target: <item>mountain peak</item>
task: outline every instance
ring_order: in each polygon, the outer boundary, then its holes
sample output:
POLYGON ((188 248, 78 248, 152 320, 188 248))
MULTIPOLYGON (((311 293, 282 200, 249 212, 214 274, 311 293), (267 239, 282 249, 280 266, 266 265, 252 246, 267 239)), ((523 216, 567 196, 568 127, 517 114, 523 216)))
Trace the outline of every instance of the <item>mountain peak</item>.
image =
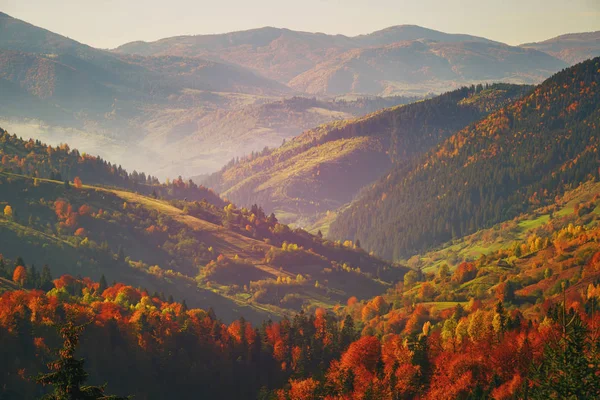
POLYGON ((423 39, 442 42, 453 42, 472 41, 488 43, 500 43, 481 37, 464 34, 457 34, 447 33, 424 27, 410 24, 402 24, 388 27, 368 34, 356 36, 354 39, 374 45, 381 45, 390 44, 396 42, 418 40, 423 39))

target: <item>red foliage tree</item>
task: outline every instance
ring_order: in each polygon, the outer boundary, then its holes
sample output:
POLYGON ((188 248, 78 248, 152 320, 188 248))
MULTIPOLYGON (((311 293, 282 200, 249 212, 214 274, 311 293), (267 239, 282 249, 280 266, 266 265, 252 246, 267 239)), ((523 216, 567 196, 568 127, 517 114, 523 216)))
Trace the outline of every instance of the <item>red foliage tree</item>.
POLYGON ((453 277, 454 280, 460 283, 464 283, 473 279, 477 276, 477 269, 473 263, 463 262, 457 268, 454 272, 453 277))

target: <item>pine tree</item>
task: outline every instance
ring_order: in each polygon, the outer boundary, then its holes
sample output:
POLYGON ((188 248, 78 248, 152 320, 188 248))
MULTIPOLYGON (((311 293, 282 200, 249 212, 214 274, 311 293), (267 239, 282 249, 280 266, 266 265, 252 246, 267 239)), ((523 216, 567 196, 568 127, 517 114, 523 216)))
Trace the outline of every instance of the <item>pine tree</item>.
POLYGON ((49 268, 47 264, 43 266, 40 278, 40 288, 45 291, 51 290, 53 285, 52 281, 53 281, 51 273, 49 268))
POLYGON ((567 312, 566 307, 566 301, 565 286, 563 283, 563 302, 552 318, 556 324, 555 335, 545 344, 544 356, 540 364, 534 365, 532 376, 533 383, 531 391, 531 399, 548 399, 552 398, 571 399, 600 398, 600 381, 597 376, 597 372, 600 367, 600 360, 597 353, 594 349, 595 343, 590 343, 588 331, 579 314, 572 309, 567 312))
POLYGON ((340 336, 340 350, 342 351, 348 348, 351 343, 357 339, 357 333, 355 329, 354 322, 353 318, 349 315, 347 315, 344 321, 344 324, 340 336))
POLYGON ((35 289, 40 288, 40 277, 35 267, 36 266, 32 264, 28 272, 26 285, 31 288, 35 289))
POLYGON ((125 261, 125 254, 122 246, 120 245, 119 244, 117 255, 117 261, 120 263, 124 263, 125 261))
POLYGON ((0 258, 0 277, 9 278, 9 274, 6 268, 6 266, 3 258, 0 258))
POLYGON ((20 257, 17 257, 14 267, 20 266, 24 266, 26 265, 25 262, 22 257, 18 256, 20 257))
POLYGON ((107 282, 105 277, 103 273, 99 282, 98 293, 101 294, 108 288, 107 282))
POLYGON ((51 400, 114 400, 129 399, 129 397, 108 396, 104 394, 105 386, 85 386, 84 384, 88 377, 88 375, 83 368, 84 360, 75 358, 75 351, 79 341, 80 336, 86 325, 76 325, 71 321, 69 321, 60 327, 60 335, 64 341, 62 349, 58 353, 59 359, 48 363, 48 368, 52 371, 47 373, 38 375, 36 382, 43 385, 51 385, 55 388, 53 392, 44 396, 44 399, 51 400))

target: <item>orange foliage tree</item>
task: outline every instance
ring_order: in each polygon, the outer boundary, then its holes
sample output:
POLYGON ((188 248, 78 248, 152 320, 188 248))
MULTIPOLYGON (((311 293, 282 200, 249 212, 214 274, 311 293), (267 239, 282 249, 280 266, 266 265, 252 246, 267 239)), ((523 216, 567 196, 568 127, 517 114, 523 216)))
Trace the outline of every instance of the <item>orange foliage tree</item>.
POLYGON ((26 270, 24 266, 18 265, 15 269, 13 273, 13 282, 18 283, 21 287, 25 284, 24 283, 27 278, 27 274, 26 270))

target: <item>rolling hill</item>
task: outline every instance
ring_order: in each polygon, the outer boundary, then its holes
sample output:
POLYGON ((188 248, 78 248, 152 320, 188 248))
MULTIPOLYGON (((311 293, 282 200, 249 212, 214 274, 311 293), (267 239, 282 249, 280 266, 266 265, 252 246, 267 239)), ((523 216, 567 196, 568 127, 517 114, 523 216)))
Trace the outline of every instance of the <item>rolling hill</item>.
POLYGON ((361 188, 382 176, 395 164, 404 164, 414 157, 425 152, 455 132, 524 93, 529 89, 525 86, 509 85, 493 85, 486 88, 482 86, 460 89, 428 100, 382 110, 360 118, 327 124, 306 132, 276 149, 230 164, 203 182, 237 204, 248 205, 256 202, 269 210, 274 210, 282 220, 305 226, 313 222, 329 210, 333 211, 351 201, 361 188))
MULTIPOLYGON (((34 54, 40 57, 40 63, 47 63, 53 60, 69 68, 76 74, 85 74, 89 80, 101 85, 114 88, 113 95, 125 99, 132 97, 148 101, 153 98, 167 95, 187 87, 194 89, 211 87, 216 91, 232 91, 236 85, 283 92, 290 91, 284 86, 257 76, 251 72, 240 67, 230 66, 198 59, 194 60, 174 57, 162 57, 146 59, 141 57, 123 58, 113 53, 94 48, 11 17, 0 12, 0 48, 4 51, 34 54)), ((40 84, 52 79, 52 69, 43 65, 40 69, 48 71, 49 76, 39 76, 40 84)), ((32 85, 36 83, 37 76, 33 73, 27 73, 28 77, 33 80, 32 85)), ((3 61, 2 65, 11 63, 9 59, 3 61)))
POLYGON ((25 257, 28 264, 49 264, 53 274, 85 275, 98 279, 102 276, 154 291, 173 294, 195 306, 212 307, 225 319, 230 321, 241 315, 257 322, 268 317, 277 318, 296 310, 318 306, 330 307, 352 295, 367 297, 380 293, 403 276, 405 269, 373 257, 351 243, 334 243, 279 223, 274 215, 268 216, 257 205, 243 210, 223 201, 207 189, 180 180, 160 185, 151 176, 152 184, 138 172, 130 174, 97 158, 82 155, 66 146, 52 148, 31 140, 26 142, 4 132, 0 137, 0 186, 3 194, 0 207, 4 212, 0 219, 0 253, 9 258, 25 257), (72 183, 60 180, 64 176, 73 179, 72 183))
POLYGON ((262 151, 267 147, 272 148, 312 127, 332 121, 346 119, 369 113, 381 108, 416 101, 416 97, 363 98, 350 100, 338 99, 328 101, 302 97, 294 97, 276 101, 242 106, 229 110, 197 110, 191 111, 181 110, 176 115, 165 113, 145 123, 152 128, 141 144, 162 155, 171 154, 178 159, 178 164, 165 166, 157 172, 161 175, 172 176, 178 174, 189 176, 200 171, 212 172, 220 169, 226 161, 243 156, 251 156, 262 151))
POLYGON ((562 71, 535 88, 532 92, 451 136, 439 145, 407 165, 399 166, 363 193, 361 198, 339 216, 331 225, 330 236, 361 241, 366 248, 384 257, 397 259, 514 217, 537 205, 546 203, 569 188, 592 177, 598 180, 598 141, 600 131, 599 94, 597 87, 600 82, 600 59, 596 58, 562 71))
POLYGON ((595 32, 579 33, 575 33, 563 35, 540 42, 522 44, 520 47, 526 48, 530 48, 545 52, 572 65, 573 64, 592 58, 600 56, 600 31, 595 32))
POLYGON ((596 376, 599 359, 594 349, 598 319, 596 307, 600 292, 600 208, 599 183, 589 181, 557 198, 553 203, 460 240, 441 250, 412 258, 413 268, 402 281, 382 295, 361 301, 354 298, 328 312, 318 308, 314 313, 298 313, 293 318, 256 324, 241 318, 225 325, 213 311, 192 308, 165 295, 129 285, 63 275, 53 280, 44 268, 41 274, 30 265, 13 281, 9 279, 14 266, 24 260, 0 258, 0 334, 7 360, 0 365, 3 395, 31 397, 53 390, 49 385, 41 386, 17 373, 23 369, 33 376, 46 371, 48 360, 58 357, 51 349, 60 348, 66 320, 79 325, 77 351, 91 385, 102 385, 102 391, 157 400, 172 396, 172 386, 187 382, 177 393, 179 399, 195 399, 201 396, 245 399, 270 398, 313 399, 323 395, 365 397, 374 394, 382 399, 423 397, 433 399, 485 393, 498 397, 552 397, 556 392, 555 377, 567 369, 575 378, 562 392, 577 392, 584 398, 600 392, 596 376), (544 370, 549 361, 567 354, 566 361, 544 370))
POLYGON ((416 40, 396 43, 382 47, 364 48, 351 50, 317 65, 313 68, 292 79, 289 83, 291 87, 303 92, 323 94, 358 93, 386 94, 401 93, 420 93, 424 90, 449 90, 475 82, 506 81, 516 83, 537 83, 567 64, 539 51, 518 48, 496 43, 474 42, 453 42, 449 43, 416 40))

